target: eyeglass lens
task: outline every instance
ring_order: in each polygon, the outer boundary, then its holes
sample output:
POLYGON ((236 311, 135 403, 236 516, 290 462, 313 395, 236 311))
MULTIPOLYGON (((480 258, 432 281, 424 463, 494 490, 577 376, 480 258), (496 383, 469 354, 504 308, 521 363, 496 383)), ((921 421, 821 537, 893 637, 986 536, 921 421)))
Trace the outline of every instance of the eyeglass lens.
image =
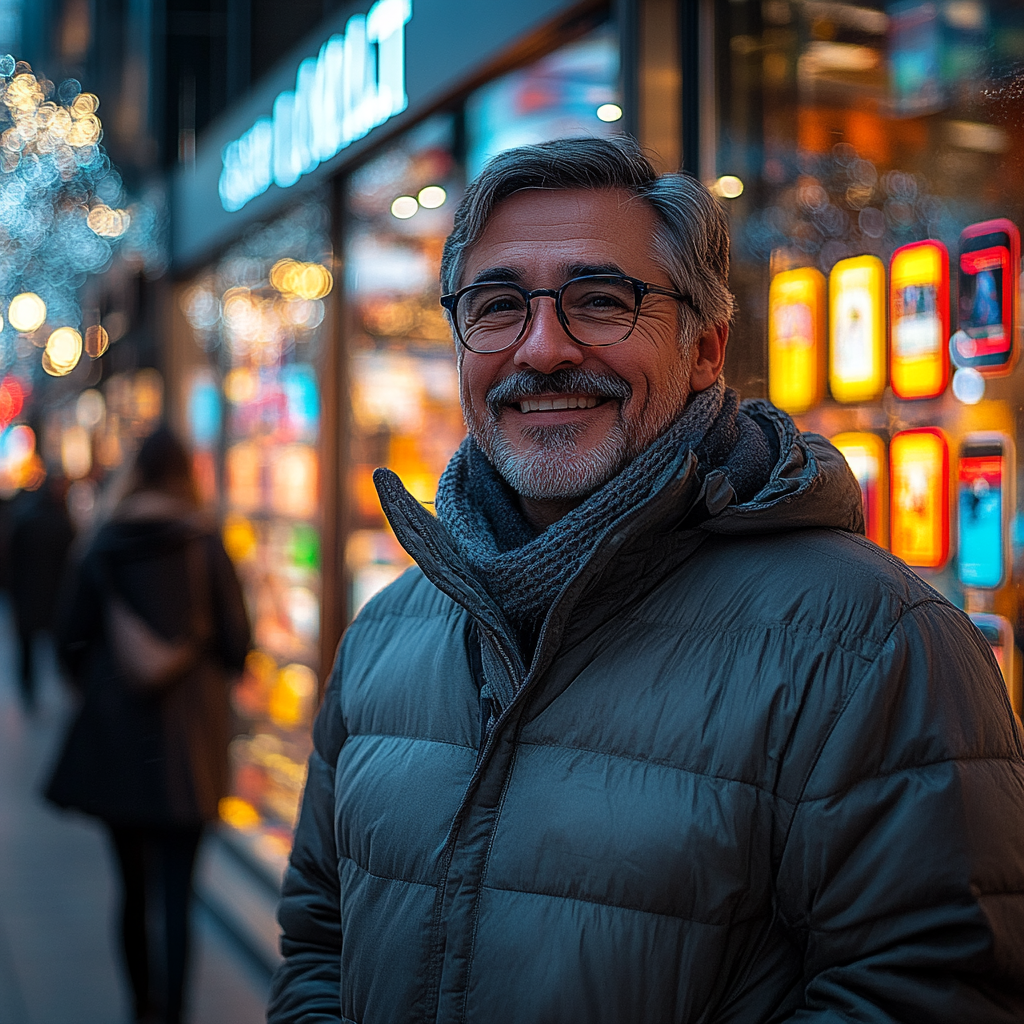
MULTIPOLYGON (((635 321, 637 294, 631 282, 616 277, 590 277, 568 282, 561 291, 561 306, 569 334, 579 343, 598 346, 614 344, 628 337, 635 321)), ((456 312, 457 327, 463 343, 471 350, 482 353, 500 351, 514 344, 522 332, 528 313, 528 305, 525 294, 515 286, 506 284, 481 284, 470 287, 461 295, 456 312)))

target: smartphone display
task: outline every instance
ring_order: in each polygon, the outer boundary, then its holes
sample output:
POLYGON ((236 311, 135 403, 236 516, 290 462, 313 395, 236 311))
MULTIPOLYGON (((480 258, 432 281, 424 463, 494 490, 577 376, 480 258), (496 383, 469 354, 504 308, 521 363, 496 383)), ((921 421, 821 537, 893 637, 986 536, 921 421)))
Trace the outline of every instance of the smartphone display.
POLYGON ((927 240, 903 246, 895 251, 890 262, 890 375, 893 392, 901 399, 922 399, 938 397, 945 390, 949 375, 949 260, 947 248, 939 241, 927 240))
POLYGON ((821 272, 813 268, 798 268, 776 274, 771 283, 769 294, 769 398, 776 407, 792 414, 803 413, 819 403, 824 395, 825 373, 825 280, 821 272))
POLYGON ((885 386, 885 270, 879 257, 867 255, 841 260, 832 269, 829 280, 829 317, 830 349, 829 382, 833 397, 840 402, 861 402, 874 400, 882 394, 885 386))
POLYGON ((1018 228, 1009 220, 999 219, 972 225, 965 229, 960 239, 958 286, 958 329, 953 338, 953 353, 959 367, 972 367, 991 375, 1009 372, 1016 357, 1014 334, 1017 317, 1017 294, 1020 269, 1020 242, 1018 228))
POLYGON ((949 451, 945 435, 937 427, 907 429, 894 435, 890 444, 890 531, 892 552, 913 567, 938 568, 946 562, 949 551, 949 451))
POLYGON ((882 547, 886 545, 886 495, 887 473, 885 443, 878 435, 867 432, 846 432, 832 437, 831 442, 843 455, 860 485, 865 517, 865 536, 882 547))
POLYGON ((969 435, 961 445, 958 462, 958 577, 965 586, 981 588, 998 588, 1003 581, 1006 561, 1007 503, 1005 497, 1009 440, 998 435, 969 435))

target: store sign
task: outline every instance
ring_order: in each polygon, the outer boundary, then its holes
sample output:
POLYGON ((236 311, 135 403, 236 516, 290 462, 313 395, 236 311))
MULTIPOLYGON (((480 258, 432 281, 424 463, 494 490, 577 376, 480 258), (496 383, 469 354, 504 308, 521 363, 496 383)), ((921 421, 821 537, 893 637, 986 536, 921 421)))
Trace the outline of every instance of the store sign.
POLYGON ((321 48, 317 57, 304 60, 298 67, 294 91, 280 91, 273 103, 272 116, 259 118, 246 133, 224 146, 218 189, 222 207, 229 212, 239 211, 250 201, 267 190, 272 183, 286 189, 314 169, 406 108, 405 63, 405 27, 412 15, 411 0, 378 0, 366 14, 350 17, 343 34, 333 35, 321 48))

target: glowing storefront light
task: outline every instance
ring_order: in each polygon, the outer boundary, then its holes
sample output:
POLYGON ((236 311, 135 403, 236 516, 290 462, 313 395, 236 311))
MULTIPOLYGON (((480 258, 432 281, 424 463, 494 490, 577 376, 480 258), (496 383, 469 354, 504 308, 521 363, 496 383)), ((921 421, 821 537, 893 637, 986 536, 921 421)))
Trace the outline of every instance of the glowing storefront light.
POLYGON ((949 550, 949 450, 945 436, 941 430, 929 427, 901 431, 893 437, 890 446, 891 512, 891 551, 913 567, 939 568, 946 562, 949 550))
POLYGON ((869 432, 850 431, 834 436, 831 441, 844 457, 860 486, 865 515, 865 533, 868 539, 884 547, 886 543, 887 484, 887 472, 885 444, 881 437, 869 432))
POLYGON ((903 246, 893 253, 890 266, 890 373, 893 392, 902 399, 921 399, 938 397, 945 390, 949 374, 949 259, 947 250, 941 241, 927 240, 903 246))
POLYGON ((274 101, 272 116, 259 119, 241 138, 228 144, 221 153, 223 166, 218 188, 224 210, 234 213, 274 183, 283 189, 406 108, 404 30, 412 15, 411 0, 378 0, 366 14, 350 17, 344 35, 334 35, 322 47, 317 57, 304 60, 299 67, 294 91, 281 92, 274 101))
POLYGON ((794 414, 803 413, 819 403, 824 395, 825 371, 825 280, 821 272, 813 268, 799 268, 778 273, 772 280, 769 292, 769 395, 772 402, 781 409, 794 414))
POLYGON ((880 396, 885 387, 885 270, 879 257, 866 255, 842 260, 835 264, 829 278, 830 306, 829 330, 830 342, 829 381, 833 396, 837 401, 846 403, 872 401, 880 396))

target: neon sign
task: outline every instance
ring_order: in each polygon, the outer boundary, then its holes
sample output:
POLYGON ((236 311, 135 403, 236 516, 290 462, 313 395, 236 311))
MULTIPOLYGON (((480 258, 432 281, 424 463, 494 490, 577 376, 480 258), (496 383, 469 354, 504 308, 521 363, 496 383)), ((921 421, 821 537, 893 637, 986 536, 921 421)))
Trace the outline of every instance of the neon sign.
POLYGON ((366 15, 356 15, 348 20, 344 34, 336 34, 323 44, 317 57, 303 60, 297 71, 295 89, 279 93, 274 102, 272 116, 258 119, 244 135, 224 147, 218 189, 224 210, 233 213, 274 184, 286 189, 336 154, 406 108, 404 30, 412 15, 411 0, 377 0, 366 15))

